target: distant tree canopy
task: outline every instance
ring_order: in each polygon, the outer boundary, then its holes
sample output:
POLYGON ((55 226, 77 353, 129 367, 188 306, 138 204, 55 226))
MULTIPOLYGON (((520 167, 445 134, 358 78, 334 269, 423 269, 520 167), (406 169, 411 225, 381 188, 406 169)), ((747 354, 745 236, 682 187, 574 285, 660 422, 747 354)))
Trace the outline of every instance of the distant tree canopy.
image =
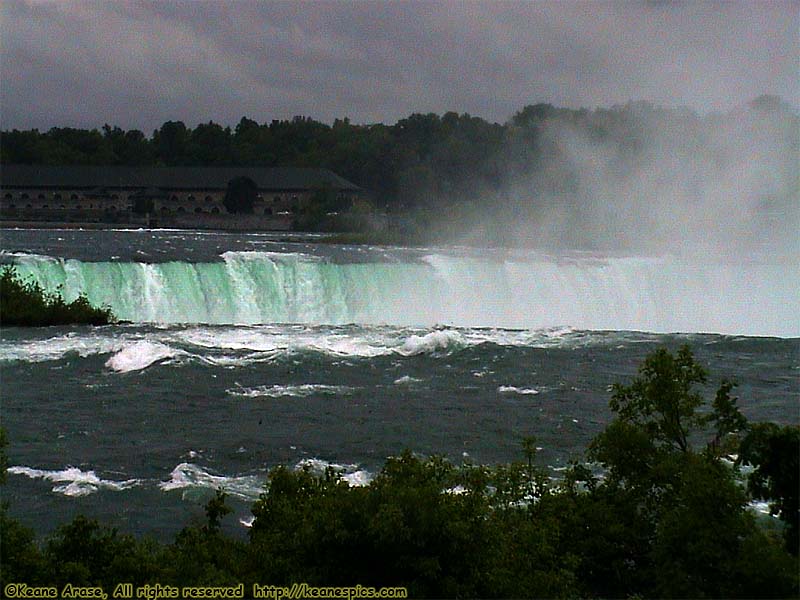
POLYGON ((223 203, 227 211, 232 214, 252 214, 254 205, 258 194, 258 188, 256 183, 251 179, 244 176, 240 176, 229 181, 224 198, 223 203))
MULTIPOLYGON (((800 119, 790 106, 772 96, 762 96, 739 110, 726 115, 699 116, 686 109, 662 109, 643 102, 593 110, 560 108, 541 103, 525 106, 503 125, 466 114, 413 114, 392 125, 351 123, 348 119, 337 119, 330 125, 302 116, 262 123, 243 117, 233 129, 210 121, 191 128, 180 121, 167 121, 149 137, 137 129, 127 131, 106 124, 100 131, 58 127, 45 131, 2 131, 1 163, 64 165, 71 164, 120 165, 191 165, 292 166, 328 168, 371 192, 376 205, 398 210, 420 207, 436 211, 455 204, 469 206, 501 200, 508 204, 512 195, 521 206, 530 205, 532 196, 555 198, 579 214, 583 202, 576 173, 571 168, 579 158, 549 133, 549 124, 558 123, 563 129, 581 133, 581 140, 589 145, 601 143, 612 151, 614 171, 624 175, 638 167, 643 147, 652 142, 654 133, 659 132, 658 143, 678 153, 705 148, 711 135, 741 121, 742 111, 750 111, 758 130, 796 133, 800 119), (520 182, 522 191, 510 189, 509 182, 520 182)), ((793 163, 785 167, 793 172, 793 163)))

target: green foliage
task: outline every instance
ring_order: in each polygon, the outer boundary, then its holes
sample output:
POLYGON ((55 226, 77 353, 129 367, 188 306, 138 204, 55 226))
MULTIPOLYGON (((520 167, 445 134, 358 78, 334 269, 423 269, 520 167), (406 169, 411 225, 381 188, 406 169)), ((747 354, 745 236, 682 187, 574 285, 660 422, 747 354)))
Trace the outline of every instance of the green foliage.
POLYGON ((265 557, 258 575, 276 581, 306 581, 329 585, 409 585, 411 594, 438 597, 476 594, 472 570, 477 567, 478 549, 489 543, 485 519, 488 506, 482 495, 442 493, 455 482, 456 470, 450 463, 438 458, 422 460, 405 451, 401 456, 389 459, 383 470, 369 487, 351 488, 332 471, 319 478, 308 472, 278 468, 271 473, 268 490, 253 508, 255 519, 251 532, 251 542, 265 557), (280 554, 269 556, 269 548, 281 545, 280 554))
MULTIPOLYGON (((587 497, 612 498, 619 508, 602 510, 619 516, 628 528, 621 539, 625 542, 639 540, 633 545, 620 544, 616 558, 603 551, 606 564, 635 564, 640 587, 627 587, 617 573, 604 572, 599 585, 608 594, 653 594, 664 597, 748 597, 754 593, 753 578, 771 582, 769 594, 795 593, 797 584, 782 559, 766 563, 745 577, 743 567, 752 548, 772 544, 756 527, 752 515, 746 511, 747 496, 734 479, 734 472, 719 460, 721 452, 747 424, 730 393, 734 385, 724 380, 709 408, 694 386, 707 382, 707 372, 697 363, 686 345, 674 355, 662 348, 647 357, 630 385, 615 384, 610 405, 617 416, 591 444, 589 455, 609 469, 606 480, 587 497)), ((603 564, 592 566, 592 573, 602 572, 603 564)))
POLYGON ((119 533, 116 529, 103 526, 96 521, 79 515, 71 522, 59 528, 46 544, 44 555, 50 566, 50 584, 61 586, 68 583, 79 586, 100 585, 112 590, 117 583, 126 582, 142 585, 160 571, 158 556, 160 548, 146 541, 139 541, 129 535, 119 533))
POLYGON ((785 534, 787 549, 796 556, 800 542, 800 431, 800 427, 792 426, 780 427, 772 423, 760 423, 752 426, 742 442, 738 459, 739 464, 749 464, 755 467, 748 479, 748 488, 756 498, 772 501, 771 508, 773 514, 778 514, 786 525, 785 534))
POLYGON ((205 525, 185 527, 177 536, 174 543, 165 549, 166 559, 163 580, 172 582, 173 585, 194 586, 198 585, 213 586, 231 586, 247 579, 248 575, 245 567, 248 563, 247 546, 242 542, 222 534, 220 527, 222 518, 231 513, 232 509, 226 505, 226 494, 221 490, 217 490, 214 497, 209 500, 205 507, 206 521, 205 525))
POLYGON ((11 326, 37 326, 75 324, 105 325, 115 321, 111 308, 105 307, 101 308, 93 307, 85 296, 81 295, 72 302, 66 303, 60 293, 49 293, 44 291, 38 283, 22 281, 12 266, 6 266, 0 273, 0 325, 11 326))
POLYGON ((635 472, 651 472, 655 461, 676 451, 685 453, 692 452, 692 437, 701 435, 713 422, 715 436, 707 442, 705 450, 714 454, 727 437, 744 429, 747 424, 730 393, 734 384, 724 380, 717 392, 710 411, 705 413, 699 410, 704 403, 702 395, 695 389, 695 385, 707 383, 707 372, 695 361, 689 346, 682 346, 674 356, 663 347, 647 357, 630 385, 614 384, 610 407, 617 415, 608 429, 593 442, 591 449, 594 457, 611 469, 612 473, 625 477, 635 472))
POLYGON ((46 561, 36 542, 34 532, 9 516, 7 504, 3 503, 0 507, 0 589, 4 589, 6 584, 17 582, 25 582, 32 585, 39 584, 45 584, 49 582, 49 574, 46 561))
POLYGON ((232 509, 226 504, 226 494, 221 490, 217 490, 214 497, 207 504, 205 508, 208 523, 206 527, 209 532, 215 532, 219 530, 220 522, 223 517, 231 513, 232 509))

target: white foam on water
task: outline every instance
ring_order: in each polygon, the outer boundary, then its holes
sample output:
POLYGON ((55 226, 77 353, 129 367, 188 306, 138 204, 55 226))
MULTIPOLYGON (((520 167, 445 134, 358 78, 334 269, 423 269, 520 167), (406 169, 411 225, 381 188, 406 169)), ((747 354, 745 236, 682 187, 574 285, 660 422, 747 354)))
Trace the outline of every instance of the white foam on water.
POLYGON ((513 393, 521 395, 536 395, 540 393, 539 390, 532 388, 522 388, 514 386, 506 386, 502 385, 497 388, 498 393, 507 394, 513 393))
POLYGON ((289 262, 323 262, 322 258, 310 254, 297 252, 279 252, 255 250, 256 251, 227 251, 219 255, 226 261, 236 260, 260 262, 266 259, 274 261, 289 262))
POLYGON ((299 385, 284 385, 260 386, 248 388, 243 387, 237 388, 232 388, 225 391, 232 396, 253 398, 254 397, 270 397, 274 398, 287 397, 294 397, 301 398, 316 395, 347 395, 356 390, 352 387, 320 384, 303 384, 299 385))
POLYGON ((759 501, 753 500, 748 504, 748 508, 752 511, 761 514, 766 515, 770 515, 776 518, 780 517, 777 515, 772 515, 769 503, 764 501, 759 501))
POLYGON ((3 340, 0 344, 0 362, 8 361, 41 362, 61 359, 70 354, 75 354, 83 358, 95 355, 116 352, 124 347, 125 340, 108 336, 88 335, 80 333, 70 333, 65 335, 40 340, 18 341, 3 340))
POLYGON ((155 325, 146 333, 114 327, 75 332, 38 340, 0 340, 0 362, 40 362, 61 359, 71 354, 84 358, 96 355, 113 353, 105 365, 110 369, 122 373, 144 369, 155 363, 177 358, 202 361, 207 364, 225 367, 233 367, 265 362, 309 352, 344 358, 371 358, 391 355, 406 357, 425 355, 437 358, 485 343, 515 347, 547 347, 609 343, 609 334, 597 335, 565 328, 558 331, 442 328, 414 329, 383 326, 345 326, 325 327, 280 324, 276 325, 226 327, 212 326, 179 326, 155 325))
POLYGON ((249 516, 251 517, 244 518, 240 518, 239 521, 240 524, 247 528, 251 528, 252 527, 254 522, 255 522, 255 516, 249 516))
POLYGON ((34 261, 44 261, 57 262, 60 260, 51 256, 27 252, 14 251, 0 250, 0 263, 23 263, 26 261, 36 262, 34 261))
POLYGON ((402 346, 394 350, 399 354, 405 356, 414 356, 422 354, 432 354, 448 352, 448 353, 465 347, 468 343, 464 336, 459 331, 450 329, 432 331, 421 336, 413 335, 406 339, 402 346))
POLYGON ((76 497, 89 495, 101 490, 120 491, 142 484, 140 479, 131 479, 122 481, 106 480, 101 478, 93 471, 84 471, 75 467, 68 467, 62 470, 42 470, 24 466, 13 466, 7 469, 8 473, 22 475, 35 479, 39 478, 59 484, 52 488, 52 491, 67 496, 76 497))
POLYGON ((159 488, 164 491, 181 490, 186 490, 194 488, 202 488, 216 490, 221 489, 226 493, 244 500, 253 501, 258 498, 264 487, 264 478, 252 475, 229 476, 215 475, 195 464, 183 462, 177 465, 171 472, 169 481, 163 481, 159 484, 159 488))
POLYGON ((240 327, 233 329, 213 329, 195 328, 176 333, 176 337, 179 341, 204 348, 239 350, 247 350, 261 352, 271 352, 287 348, 286 344, 281 342, 281 336, 274 328, 266 326, 258 329, 247 327, 240 327))
MULTIPOLYGON (((197 328, 175 333, 174 339, 179 342, 196 346, 206 349, 216 349, 244 351, 269 354, 269 358, 281 355, 312 351, 335 356, 372 357, 391 353, 391 349, 387 344, 391 342, 391 337, 376 335, 368 328, 350 331, 341 331, 326 329, 317 329, 290 325, 278 326, 239 327, 233 329, 209 329, 197 328)), ((258 354, 252 354, 247 360, 258 358, 258 354)))
POLYGON ((386 341, 377 341, 368 337, 348 335, 329 335, 306 345, 302 339, 293 347, 297 350, 311 350, 335 356, 369 358, 391 354, 391 348, 386 345, 386 341))
POLYGON ((146 340, 140 340, 124 347, 106 361, 105 366, 119 373, 127 373, 144 369, 158 362, 187 354, 182 351, 163 344, 146 340))
POLYGON ((321 476, 330 468, 338 475, 340 479, 346 482, 352 487, 362 487, 368 485, 374 479, 374 475, 368 471, 360 468, 357 464, 342 464, 334 463, 317 458, 309 458, 299 461, 294 468, 296 470, 307 470, 314 475, 321 476))
POLYGON ((407 385, 419 382, 423 380, 406 375, 397 379, 392 382, 396 385, 407 385))

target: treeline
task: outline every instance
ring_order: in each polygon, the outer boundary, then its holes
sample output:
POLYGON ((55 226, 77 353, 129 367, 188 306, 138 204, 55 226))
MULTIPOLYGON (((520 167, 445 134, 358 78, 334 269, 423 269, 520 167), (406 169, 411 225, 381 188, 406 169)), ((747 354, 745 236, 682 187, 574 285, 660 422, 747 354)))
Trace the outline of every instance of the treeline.
POLYGON ((371 192, 379 205, 400 210, 420 205, 509 201, 509 181, 530 180, 532 174, 558 173, 537 183, 537 192, 547 195, 570 193, 578 185, 575 160, 550 130, 553 124, 579 131, 589 142, 612 146, 621 173, 636 164, 637 156, 657 137, 666 132, 670 142, 690 151, 705 147, 710 132, 725 129, 741 120, 741 111, 754 111, 770 122, 797 124, 797 115, 778 98, 763 95, 741 110, 729 114, 700 117, 686 109, 662 109, 643 102, 596 110, 558 108, 548 104, 527 105, 503 125, 465 114, 414 114, 391 125, 378 124, 360 125, 338 118, 331 126, 303 116, 261 124, 245 117, 232 129, 210 121, 192 128, 180 121, 168 121, 149 136, 138 130, 126 130, 106 125, 100 131, 57 127, 46 131, 2 131, 0 162, 29 164, 306 166, 329 168, 371 192))
POLYGON ((55 531, 42 546, 3 509, 0 515, 3 550, 0 560, 1 584, 26 583, 32 586, 98 585, 110 594, 118 583, 183 586, 231 586, 243 583, 246 596, 254 584, 332 586, 407 587, 410 597, 454 598, 459 597, 648 597, 781 598, 798 596, 798 514, 800 429, 766 424, 749 425, 738 411, 730 382, 723 382, 709 406, 695 388, 708 377, 685 346, 675 356, 663 348, 648 357, 630 385, 615 385, 610 405, 617 416, 591 444, 586 459, 604 468, 602 477, 582 462, 574 463, 558 483, 536 464, 535 441, 525 440, 521 462, 493 467, 464 464, 458 468, 440 458, 421 459, 408 452, 388 460, 380 474, 366 487, 351 487, 331 469, 322 477, 281 467, 272 470, 265 491, 253 507, 254 520, 247 542, 223 534, 220 524, 229 511, 222 491, 207 503, 205 523, 186 527, 169 546, 135 538, 81 517, 55 531), (748 493, 769 500, 784 529, 760 526, 747 508, 748 493), (738 449, 738 463, 754 466, 746 489, 736 480, 737 468, 726 465, 723 456, 738 449))

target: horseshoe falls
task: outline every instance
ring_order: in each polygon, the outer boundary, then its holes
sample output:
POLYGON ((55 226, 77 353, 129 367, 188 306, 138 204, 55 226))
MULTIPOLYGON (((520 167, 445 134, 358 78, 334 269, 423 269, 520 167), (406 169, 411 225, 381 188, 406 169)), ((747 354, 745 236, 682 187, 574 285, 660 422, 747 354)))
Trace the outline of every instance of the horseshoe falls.
POLYGON ((633 330, 657 332, 710 332, 734 334, 789 336, 800 335, 800 266, 795 262, 737 261, 693 262, 677 257, 553 257, 534 254, 509 258, 470 256, 442 252, 424 254, 413 259, 345 262, 310 254, 229 250, 214 262, 167 261, 158 263, 89 261, 17 253, 12 258, 20 274, 50 291, 60 290, 68 301, 84 293, 93 304, 110 306, 119 319, 139 323, 261 324, 266 323, 342 324, 354 323, 414 326, 449 325, 467 327, 536 328, 563 326, 594 330, 633 330))
POLYGON ((372 479, 388 457, 406 449, 487 465, 521 459, 521 438, 536 436, 539 461, 557 478, 570 460, 580 460, 589 442, 610 422, 609 386, 630 380, 645 357, 659 347, 690 345, 699 363, 710 371, 707 398, 722 378, 736 379, 740 408, 749 419, 788 424, 800 422, 800 268, 797 261, 774 256, 718 257, 642 256, 447 247, 417 249, 327 244, 312 236, 149 230, 2 230, 0 263, 13 265, 19 276, 72 299, 83 293, 94 304, 110 306, 121 322, 110 326, 0 327, 0 409, 9 440, 9 476, 2 492, 18 518, 44 536, 79 513, 126 531, 170 540, 221 486, 228 492, 235 515, 230 526, 243 537, 270 468, 280 465, 323 472, 331 465, 356 486, 372 479))

